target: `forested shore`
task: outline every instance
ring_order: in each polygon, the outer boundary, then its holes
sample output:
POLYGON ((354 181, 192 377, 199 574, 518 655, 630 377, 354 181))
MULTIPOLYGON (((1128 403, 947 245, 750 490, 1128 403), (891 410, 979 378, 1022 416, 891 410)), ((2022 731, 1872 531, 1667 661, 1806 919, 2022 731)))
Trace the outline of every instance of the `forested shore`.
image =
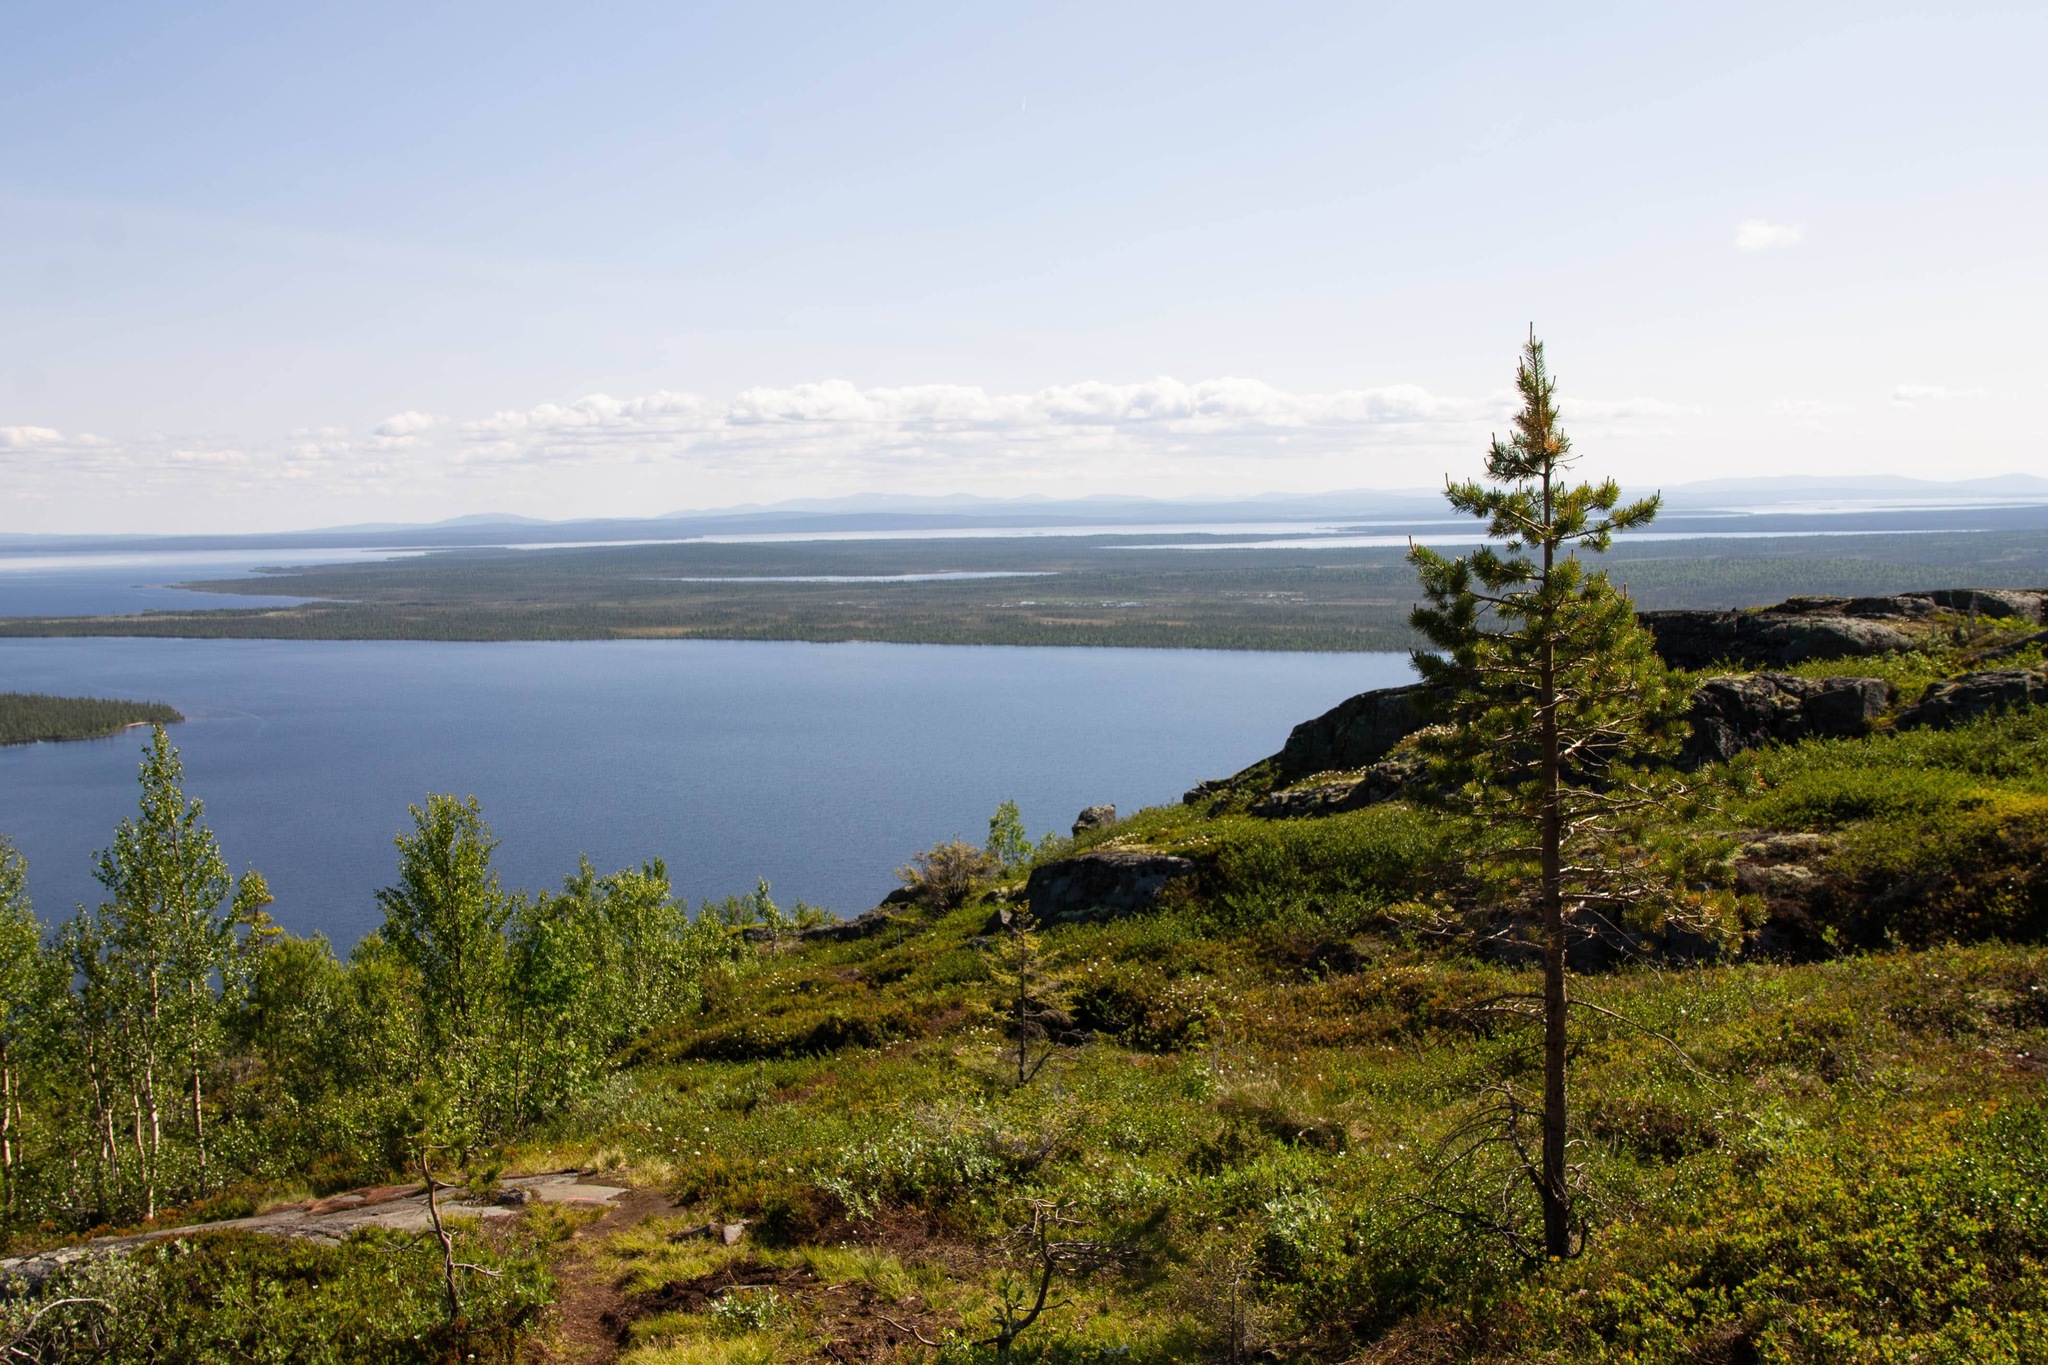
POLYGON ((176 709, 166 704, 83 697, 67 697, 33 693, 0 692, 0 745, 105 738, 137 726, 175 724, 185 719, 176 709))

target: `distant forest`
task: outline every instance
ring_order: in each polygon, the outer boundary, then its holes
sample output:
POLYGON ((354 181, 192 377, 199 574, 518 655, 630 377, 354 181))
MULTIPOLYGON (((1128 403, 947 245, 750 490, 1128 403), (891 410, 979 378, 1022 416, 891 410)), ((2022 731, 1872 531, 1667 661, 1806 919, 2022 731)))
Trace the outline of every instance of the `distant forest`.
POLYGON ((182 714, 164 703, 92 698, 63 697, 34 693, 0 692, 0 745, 110 737, 135 724, 172 724, 185 720, 182 714))
MULTIPOLYGON (((1331 651, 1408 649, 1418 643, 1406 624, 1416 593, 1404 546, 1253 548, 1214 536, 1102 536, 619 545, 543 550, 465 549, 188 585, 219 594, 280 593, 326 600, 287 608, 144 613, 117 617, 0 619, 3 636, 95 635, 326 639, 531 640, 681 638, 1331 651)), ((1620 541, 1603 562, 1643 608, 1751 605, 1803 594, 1871 594, 1944 586, 2048 586, 2048 530, 2011 529, 1620 541)))

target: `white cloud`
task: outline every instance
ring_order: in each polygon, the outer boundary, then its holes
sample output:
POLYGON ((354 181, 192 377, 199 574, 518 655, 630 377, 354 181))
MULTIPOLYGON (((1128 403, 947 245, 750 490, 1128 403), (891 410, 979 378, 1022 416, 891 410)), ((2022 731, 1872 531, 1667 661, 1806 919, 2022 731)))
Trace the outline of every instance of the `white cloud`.
POLYGON ((1793 246, 1802 240, 1804 233, 1802 226, 1776 223, 1762 219, 1747 219, 1738 224, 1733 243, 1740 250, 1755 252, 1793 246))
POLYGON ((1818 418, 1845 414, 1851 410, 1848 406, 1830 401, 1805 399, 1792 399, 1775 402, 1772 407, 1772 411, 1800 418, 1818 418))
MULTIPOLYGON (((463 420, 406 411, 352 434, 325 427, 298 427, 265 442, 213 434, 153 435, 115 444, 32 426, 0 428, 0 456, 33 476, 17 483, 81 498, 113 476, 138 498, 184 491, 215 499, 291 489, 290 499, 400 496, 418 504, 464 504, 487 479, 495 497, 516 488, 561 488, 662 487, 678 506, 701 501, 700 487, 728 487, 743 497, 786 496, 791 487, 996 492, 1207 488, 1240 481, 1258 487, 1433 483, 1446 468, 1476 460, 1490 431, 1504 429, 1515 399, 1505 391, 1473 397, 1443 395, 1409 383, 1305 393, 1239 376, 1188 382, 1164 376, 1130 383, 1088 380, 1019 393, 947 384, 863 387, 841 379, 744 390, 725 402, 675 390, 621 397, 601 393, 463 420)), ((1576 436, 1632 436, 1684 426, 1695 410, 1647 397, 1575 400, 1563 409, 1576 436)))
POLYGON ((387 438, 401 438, 415 436, 431 429, 438 424, 439 419, 430 415, 408 410, 385 419, 373 431, 374 435, 387 438))
POLYGON ((0 450, 27 450, 52 447, 63 443, 62 433, 50 428, 35 426, 9 426, 0 428, 0 450))
POLYGON ((1892 400, 1895 405, 1912 405, 1983 396, 1982 388, 1952 389, 1936 385, 1914 384, 1900 384, 1893 391, 1892 400))

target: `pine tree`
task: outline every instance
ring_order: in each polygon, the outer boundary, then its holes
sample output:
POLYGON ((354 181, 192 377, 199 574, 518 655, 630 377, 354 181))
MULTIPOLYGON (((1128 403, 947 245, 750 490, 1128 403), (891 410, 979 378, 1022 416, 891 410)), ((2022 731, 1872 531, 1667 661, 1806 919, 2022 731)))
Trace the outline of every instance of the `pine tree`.
POLYGON ((1494 487, 1471 481, 1448 485, 1451 506, 1488 522, 1487 543, 1470 555, 1450 559, 1417 545, 1409 551, 1428 601, 1410 620, 1435 649, 1413 656, 1441 725, 1423 740, 1444 800, 1509 839, 1499 857, 1533 869, 1544 973, 1541 1006, 1544 1086, 1540 1109, 1541 1157, 1524 1168, 1540 1199, 1545 1255, 1572 1255, 1576 1245, 1568 1148, 1568 949, 1571 933, 1621 921, 1657 895, 1654 876, 1616 840, 1623 822, 1647 801, 1641 765, 1675 754, 1682 701, 1625 596, 1602 572, 1587 571, 1578 554, 1608 550, 1615 534, 1649 524, 1660 507, 1656 496, 1624 505, 1616 482, 1568 483, 1570 444, 1559 425, 1553 380, 1532 329, 1516 375, 1522 404, 1509 439, 1494 438, 1485 465, 1494 487))

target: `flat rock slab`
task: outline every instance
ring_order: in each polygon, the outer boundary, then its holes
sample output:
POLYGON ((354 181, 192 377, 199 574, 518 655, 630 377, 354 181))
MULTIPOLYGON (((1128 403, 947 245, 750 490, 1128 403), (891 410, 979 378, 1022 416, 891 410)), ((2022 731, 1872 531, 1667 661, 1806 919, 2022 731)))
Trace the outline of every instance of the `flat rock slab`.
MULTIPOLYGON (((336 1243, 355 1231, 372 1227, 414 1233, 430 1231, 434 1223, 423 1184, 373 1187, 269 1210, 250 1217, 174 1227, 125 1236, 105 1237, 31 1256, 0 1260, 0 1281, 17 1277, 37 1284, 66 1264, 90 1257, 124 1253, 157 1241, 208 1232, 235 1231, 336 1243)), ((501 1190, 525 1192, 516 1200, 609 1208, 627 1191, 622 1187, 585 1183, 577 1171, 505 1178, 500 1182, 501 1190)), ((510 1217, 517 1211, 517 1203, 470 1202, 461 1190, 443 1188, 436 1197, 443 1222, 510 1217)))

